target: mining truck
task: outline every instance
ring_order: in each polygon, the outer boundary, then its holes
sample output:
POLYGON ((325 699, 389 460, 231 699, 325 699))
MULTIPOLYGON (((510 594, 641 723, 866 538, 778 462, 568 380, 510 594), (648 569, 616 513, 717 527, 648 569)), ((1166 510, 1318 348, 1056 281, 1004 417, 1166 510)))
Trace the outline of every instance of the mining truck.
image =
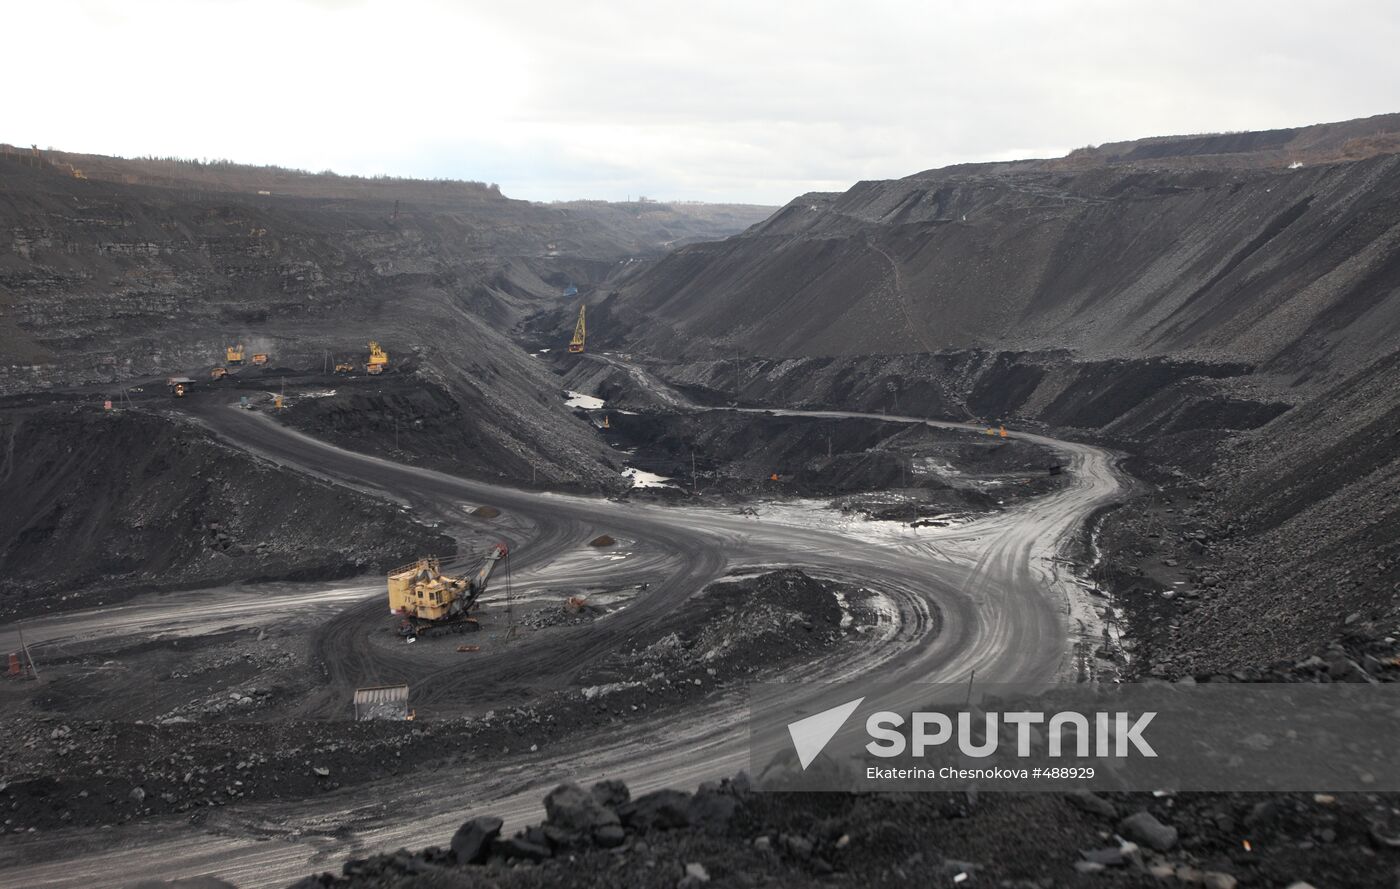
POLYGON ((435 632, 463 632, 479 630, 479 624, 469 613, 486 589, 494 571, 508 556, 508 547, 503 543, 498 543, 482 557, 474 575, 457 577, 444 573, 437 557, 425 557, 389 572, 387 578, 390 613, 402 618, 398 633, 409 639, 435 632))

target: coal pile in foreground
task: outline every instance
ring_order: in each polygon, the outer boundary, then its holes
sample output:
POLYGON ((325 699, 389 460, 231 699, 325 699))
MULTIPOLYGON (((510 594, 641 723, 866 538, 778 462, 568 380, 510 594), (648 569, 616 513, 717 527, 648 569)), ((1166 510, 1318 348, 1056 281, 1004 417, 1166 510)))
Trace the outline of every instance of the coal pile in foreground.
MULTIPOLYGON (((403 887, 663 886, 690 889, 710 883, 725 886, 989 885, 1043 889, 1054 886, 1098 887, 1199 886, 1221 889, 1256 886, 1305 887, 1392 885, 1400 863, 1400 797, 1394 794, 1102 793, 991 793, 835 794, 757 792, 743 773, 730 780, 706 783, 693 794, 669 788, 633 798, 621 781, 603 781, 586 790, 574 784, 559 785, 545 799, 546 820, 514 832, 503 832, 500 818, 474 816, 441 845, 347 861, 339 874, 325 873, 298 881, 291 889, 397 889, 403 887)), ((1215 682, 1392 682, 1400 678, 1400 642, 1383 627, 1364 624, 1307 660, 1202 677, 1215 682)))
POLYGON ((1372 873, 1393 871, 1400 859, 1394 815, 1375 797, 1294 794, 1264 798, 1247 795, 1201 794, 1178 798, 1138 794, 1008 794, 934 793, 905 796, 761 793, 753 791, 743 773, 732 779, 703 785, 694 793, 661 789, 633 799, 622 782, 603 781, 588 789, 563 783, 545 798, 546 820, 516 832, 503 832, 501 818, 472 817, 440 845, 347 861, 338 875, 328 872, 299 880, 288 889, 398 889, 404 887, 662 886, 689 889, 711 883, 721 886, 829 886, 986 885, 1032 889, 1060 886, 1102 887, 1189 886, 1230 889, 1240 886, 1373 886, 1372 873))

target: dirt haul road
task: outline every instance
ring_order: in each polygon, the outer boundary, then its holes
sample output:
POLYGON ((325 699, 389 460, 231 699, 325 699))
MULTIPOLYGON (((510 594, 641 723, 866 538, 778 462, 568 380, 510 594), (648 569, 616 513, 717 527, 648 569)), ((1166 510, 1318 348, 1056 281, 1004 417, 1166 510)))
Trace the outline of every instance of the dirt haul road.
MULTIPOLYGON (((600 532, 635 541, 639 558, 618 568, 614 582, 650 578, 651 590, 602 620, 550 636, 547 645, 513 647, 505 653, 448 665, 419 656, 415 646, 372 647, 366 636, 388 619, 379 590, 335 617, 315 642, 331 681, 305 714, 344 718, 353 686, 407 680, 420 715, 467 714, 492 701, 519 700, 523 692, 560 688, 592 660, 626 644, 645 627, 728 570, 791 564, 818 574, 852 581, 880 593, 892 618, 884 633, 788 678, 815 682, 876 673, 891 684, 964 680, 974 669, 979 680, 1037 683, 1076 679, 1083 668, 1076 651, 1100 633, 1080 585, 1057 571, 1054 559, 1091 511, 1118 496, 1123 482, 1111 454, 1095 447, 1034 437, 1064 454, 1069 481, 1061 490, 956 528, 923 528, 822 517, 815 509, 767 509, 757 518, 700 508, 615 503, 597 498, 517 491, 345 451, 230 405, 191 405, 202 421, 222 436, 267 458, 357 487, 386 492, 431 515, 462 517, 470 506, 486 504, 501 510, 502 535, 512 546, 515 572, 543 577, 600 532)), ((279 886, 355 854, 444 838, 472 813, 495 813, 516 826, 539 817, 542 794, 560 780, 624 779, 637 792, 728 776, 748 766, 743 697, 718 694, 679 717, 634 721, 598 742, 534 752, 402 783, 357 786, 331 796, 247 811, 226 807, 200 829, 174 825, 125 828, 122 847, 64 861, 60 836, 49 837, 54 859, 0 873, 0 886, 78 887, 124 878, 218 875, 242 887, 279 886)), ((793 700, 821 694, 816 685, 796 685, 793 700)), ((809 412, 810 417, 863 416, 837 412, 809 412)))

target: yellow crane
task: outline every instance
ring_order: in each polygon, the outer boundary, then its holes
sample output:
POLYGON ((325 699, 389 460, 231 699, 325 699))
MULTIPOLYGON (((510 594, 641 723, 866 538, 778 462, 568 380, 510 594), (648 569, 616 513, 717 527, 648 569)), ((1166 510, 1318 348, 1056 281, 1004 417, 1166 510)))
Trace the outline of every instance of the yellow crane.
POLYGON ((389 356, 380 346, 375 340, 368 343, 370 352, 366 368, 367 373, 374 375, 381 374, 388 364, 389 356))
POLYGON ((572 340, 569 345, 568 350, 571 353, 581 353, 585 351, 586 328, 585 321, 585 312, 586 306, 581 305, 579 314, 572 340))

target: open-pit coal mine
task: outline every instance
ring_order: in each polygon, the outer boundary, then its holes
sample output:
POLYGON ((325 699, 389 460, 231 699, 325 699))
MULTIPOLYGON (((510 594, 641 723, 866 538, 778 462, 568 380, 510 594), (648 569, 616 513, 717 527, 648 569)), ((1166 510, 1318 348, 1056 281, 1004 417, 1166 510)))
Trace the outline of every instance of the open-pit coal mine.
MULTIPOLYGON (((1400 871, 1400 784, 1385 758, 1355 779, 1340 770, 1356 740, 1336 733, 1305 751, 1312 770, 1256 788, 1150 784, 1079 753, 1100 780, 1039 786, 991 779, 819 792, 801 783, 841 776, 840 739, 874 724, 870 702, 913 710, 938 688, 982 719, 1007 690, 1171 694, 1189 712, 1197 695, 1324 692, 1346 684, 1358 719, 1396 719, 1400 629, 1400 115, 1294 129, 1113 143, 1046 160, 961 165, 794 198, 787 206, 516 201, 487 185, 7 149, 0 158, 0 630, 8 663, 0 694, 0 886, 359 887, 731 886, 1284 887, 1394 886, 1400 871), (762 689, 780 689, 782 733, 763 735, 762 689)), ((1240 743, 1264 759, 1288 745, 1260 729, 1240 743)), ((924 750, 925 721, 888 734, 924 750)), ((1215 761, 1202 727, 1193 754, 1215 761)))

